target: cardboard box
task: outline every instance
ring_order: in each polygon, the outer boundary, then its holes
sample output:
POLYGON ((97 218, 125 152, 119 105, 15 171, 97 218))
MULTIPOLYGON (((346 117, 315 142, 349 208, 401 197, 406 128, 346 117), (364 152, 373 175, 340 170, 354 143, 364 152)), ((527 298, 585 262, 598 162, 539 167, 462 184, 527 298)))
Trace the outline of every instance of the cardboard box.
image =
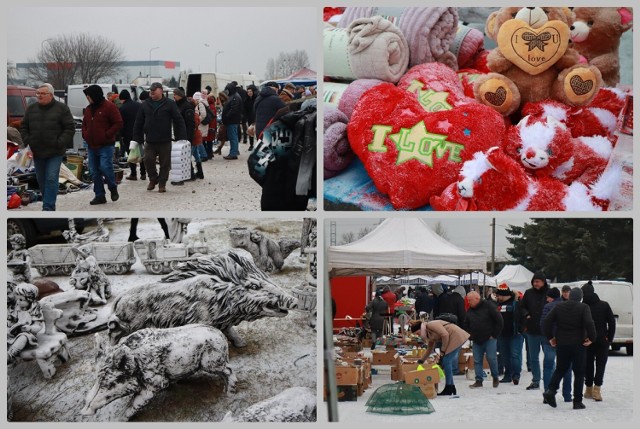
POLYGON ((351 401, 357 401, 357 385, 338 385, 337 388, 337 398, 338 402, 351 401))
POLYGON ((405 373, 403 378, 406 384, 417 384, 415 385, 433 384, 438 383, 440 380, 439 373, 437 369, 427 369, 419 371, 410 371, 405 373))
POLYGON ((394 365, 396 361, 394 356, 396 351, 392 351, 378 352, 374 351, 372 354, 372 365, 394 365))
POLYGON ((425 385, 419 385, 420 389, 425 396, 429 399, 435 399, 437 396, 437 389, 436 389, 434 384, 429 384, 425 385))
POLYGON ((358 385, 360 378, 360 369, 356 367, 346 366, 335 366, 336 377, 336 381, 337 385, 358 385))

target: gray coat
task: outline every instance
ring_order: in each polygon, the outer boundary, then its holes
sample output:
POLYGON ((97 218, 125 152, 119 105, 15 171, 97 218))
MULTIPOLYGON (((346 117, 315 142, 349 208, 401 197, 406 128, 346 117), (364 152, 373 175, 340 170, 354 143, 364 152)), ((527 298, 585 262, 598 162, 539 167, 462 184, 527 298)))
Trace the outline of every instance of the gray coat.
POLYGON ((370 326, 372 330, 379 331, 383 330, 383 325, 384 319, 383 315, 389 312, 388 309, 388 304, 381 297, 377 297, 367 305, 365 309, 367 312, 371 312, 370 326))

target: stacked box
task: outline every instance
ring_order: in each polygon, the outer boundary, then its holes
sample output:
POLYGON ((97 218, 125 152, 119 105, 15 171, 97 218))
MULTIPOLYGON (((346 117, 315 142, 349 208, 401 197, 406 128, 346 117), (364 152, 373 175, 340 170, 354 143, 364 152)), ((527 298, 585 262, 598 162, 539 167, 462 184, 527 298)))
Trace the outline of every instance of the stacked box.
POLYGON ((437 369, 426 369, 419 371, 409 371, 404 373, 403 378, 406 384, 412 384, 418 386, 426 397, 430 399, 436 398, 437 394, 436 386, 440 379, 439 374, 437 369))

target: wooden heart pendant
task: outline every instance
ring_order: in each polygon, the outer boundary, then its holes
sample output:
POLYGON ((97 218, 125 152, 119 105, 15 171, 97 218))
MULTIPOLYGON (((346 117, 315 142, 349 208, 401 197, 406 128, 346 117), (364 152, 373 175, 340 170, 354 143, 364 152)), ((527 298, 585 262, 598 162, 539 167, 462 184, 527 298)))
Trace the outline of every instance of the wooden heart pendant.
POLYGON ((563 22, 558 20, 549 21, 540 28, 534 29, 524 21, 517 19, 511 19, 503 24, 499 30, 497 40, 498 46, 504 56, 522 70, 532 75, 540 74, 552 66, 563 56, 567 49, 570 37, 569 27, 563 22))

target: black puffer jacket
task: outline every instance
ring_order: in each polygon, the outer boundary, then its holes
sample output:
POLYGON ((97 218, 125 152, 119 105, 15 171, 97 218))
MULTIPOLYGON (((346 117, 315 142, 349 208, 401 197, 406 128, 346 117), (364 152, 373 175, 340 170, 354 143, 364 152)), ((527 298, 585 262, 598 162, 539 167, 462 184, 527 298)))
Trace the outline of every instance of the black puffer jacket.
POLYGON ((253 121, 255 125, 256 136, 259 136, 269 122, 281 108, 285 107, 286 104, 280 99, 273 88, 266 86, 265 85, 260 92, 254 104, 254 112, 255 118, 253 121))
POLYGON ((520 308, 521 318, 525 333, 535 335, 541 335, 540 322, 543 308, 546 303, 546 297, 549 286, 546 280, 543 287, 539 289, 532 287, 526 290, 520 303, 520 308))
POLYGON ((176 102, 181 115, 185 122, 187 140, 193 144, 193 140, 195 132, 195 111, 194 107, 185 97, 176 102))
POLYGON ((470 335, 470 339, 478 344, 482 344, 492 337, 497 338, 501 333, 503 326, 503 320, 497 310, 496 306, 491 302, 483 299, 479 303, 475 308, 469 308, 466 315, 464 323, 464 328, 470 335))
POLYGON ((457 293, 452 291, 448 291, 440 296, 439 303, 439 310, 440 314, 445 313, 450 313, 456 315, 458 321, 457 325, 462 328, 464 325, 464 321, 466 316, 466 312, 464 303, 464 299, 461 295, 457 293))
POLYGON ((570 300, 558 303, 549 313, 542 322, 542 329, 543 335, 550 339, 554 337, 553 330, 554 323, 556 327, 555 337, 558 345, 578 345, 583 343, 587 337, 593 342, 596 338, 596 331, 589 306, 576 300, 570 300))
POLYGON ((133 139, 133 131, 136 118, 139 110, 141 106, 141 103, 135 102, 130 98, 125 100, 119 109, 121 116, 123 120, 123 127, 121 131, 122 140, 128 142, 133 139))
POLYGON ((133 139, 140 143, 144 141, 151 144, 156 143, 163 143, 170 142, 172 137, 172 124, 175 141, 187 139, 185 122, 181 115, 175 102, 163 96, 159 103, 154 103, 151 98, 147 99, 142 105, 138 113, 134 127, 133 139))
POLYGON ((606 343, 610 344, 614 337, 616 328, 616 321, 611 308, 608 302, 600 300, 599 296, 595 293, 584 294, 583 303, 587 304, 590 308, 592 318, 596 329, 597 336, 596 343, 606 343))
POLYGON ((58 101, 54 100, 50 103, 43 106, 36 102, 28 106, 20 126, 20 132, 25 146, 28 144, 35 158, 46 158, 64 155, 68 146, 71 147, 75 133, 75 123, 72 115, 67 105, 58 101))

